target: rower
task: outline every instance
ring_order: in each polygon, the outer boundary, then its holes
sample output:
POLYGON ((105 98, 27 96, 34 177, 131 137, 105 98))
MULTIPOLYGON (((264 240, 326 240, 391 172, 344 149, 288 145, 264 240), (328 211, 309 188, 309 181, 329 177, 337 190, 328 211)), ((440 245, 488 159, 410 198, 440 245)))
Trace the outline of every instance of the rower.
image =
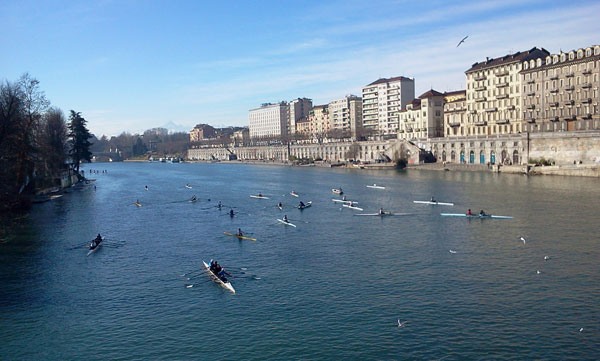
POLYGON ((278 205, 279 208, 282 208, 283 207, 281 202, 279 202, 278 205))
POLYGON ((380 208, 378 213, 380 214, 378 215, 384 215, 384 211, 383 208, 380 208))
POLYGON ((301 201, 299 203, 299 208, 305 208, 305 204, 301 201))
POLYGON ((287 216, 288 215, 284 215, 283 220, 285 221, 283 222, 289 223, 287 216))
POLYGON ((221 201, 219 201, 217 207, 217 208, 221 209, 222 207, 221 201))
POLYGON ((145 190, 148 190, 149 189, 147 185, 145 186, 145 190))
POLYGON ((345 195, 344 195, 342 199, 343 201, 347 201, 347 199, 345 195))
POLYGON ((234 213, 233 209, 230 209, 229 213, 230 217, 234 217, 235 214, 234 213))
POLYGON ((243 237, 243 233, 241 229, 242 228, 238 228, 237 235, 239 237, 243 237))
POLYGON ((432 195, 430 202, 434 202, 437 203, 437 202, 433 196, 432 195))
POLYGON ((197 198, 195 194, 191 199, 192 203, 193 202, 197 201, 197 198))
POLYGON ((481 210, 479 214, 479 216, 486 216, 487 214, 483 211, 485 210, 481 210))
POLYGON ((472 214, 471 209, 468 209, 467 213, 466 214, 467 216, 471 216, 472 214))
POLYGON ((262 193, 260 191, 258 194, 258 197, 262 197, 262 193))

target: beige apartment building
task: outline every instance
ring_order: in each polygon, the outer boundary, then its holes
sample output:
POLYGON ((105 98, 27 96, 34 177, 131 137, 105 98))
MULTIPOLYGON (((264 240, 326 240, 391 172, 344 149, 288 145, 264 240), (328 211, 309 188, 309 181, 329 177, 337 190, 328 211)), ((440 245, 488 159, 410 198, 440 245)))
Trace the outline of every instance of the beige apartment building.
POLYGON ((214 128, 211 126, 207 124, 197 124, 190 132, 190 142, 198 142, 202 140, 214 138, 216 137, 216 133, 214 128))
POLYGON ((457 90, 459 91, 445 92, 444 95, 444 134, 446 137, 461 136, 466 136, 466 120, 467 116, 466 97, 466 90, 457 90))
POLYGON ((523 105, 523 130, 529 132, 545 132, 587 130, 600 130, 599 96, 600 80, 600 44, 584 48, 539 57, 522 62, 521 80, 522 86, 521 101, 523 105))
POLYGON ((319 105, 314 107, 309 113, 308 119, 312 124, 312 136, 323 136, 333 129, 331 122, 331 119, 329 115, 328 105, 319 105))
POLYGON ((426 92, 406 106, 406 109, 399 112, 399 121, 398 138, 407 140, 424 139, 444 136, 443 127, 444 93, 443 94, 432 89, 426 92))
POLYGON ((259 108, 249 110, 249 134, 250 138, 278 137, 287 135, 287 128, 289 117, 289 107, 287 102, 281 102, 276 104, 266 103, 259 108))
POLYGON ((354 95, 348 95, 343 98, 331 101, 328 105, 328 110, 332 129, 339 130, 346 133, 351 134, 352 138, 356 140, 357 133, 357 129, 360 129, 362 125, 362 102, 361 98, 354 95))
POLYGON ((471 68, 466 71, 466 88, 467 120, 466 129, 467 135, 485 135, 518 133, 522 131, 521 119, 522 115, 521 86, 521 77, 520 72, 524 61, 540 58, 544 58, 550 54, 547 50, 534 47, 528 51, 520 52, 493 59, 489 58, 483 62, 473 64, 471 68))
POLYGON ((398 131, 399 121, 399 111, 406 109, 406 106, 415 98, 414 79, 407 78, 402 76, 391 78, 382 78, 375 81, 362 88, 362 102, 363 124, 364 128, 373 130, 382 135, 396 135, 398 131))

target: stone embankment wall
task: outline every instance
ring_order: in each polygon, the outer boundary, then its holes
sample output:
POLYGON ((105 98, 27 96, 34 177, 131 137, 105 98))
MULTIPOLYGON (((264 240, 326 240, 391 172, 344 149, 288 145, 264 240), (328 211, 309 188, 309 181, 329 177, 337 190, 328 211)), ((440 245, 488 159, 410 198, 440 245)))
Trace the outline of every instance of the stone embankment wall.
POLYGON ((541 158, 550 159, 558 165, 571 165, 575 163, 590 164, 600 164, 600 132, 560 132, 558 133, 531 133, 529 139, 529 159, 536 160, 541 158))

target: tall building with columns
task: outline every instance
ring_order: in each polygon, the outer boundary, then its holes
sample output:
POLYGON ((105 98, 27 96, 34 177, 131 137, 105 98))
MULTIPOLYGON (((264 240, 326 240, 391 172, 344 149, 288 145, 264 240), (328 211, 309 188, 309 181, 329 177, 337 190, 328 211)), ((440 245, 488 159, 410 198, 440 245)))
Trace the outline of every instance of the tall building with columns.
POLYGON ((529 132, 540 132, 594 130, 600 129, 599 97, 600 79, 600 44, 587 47, 531 59, 522 62, 521 78, 522 88, 521 96, 523 121, 523 130, 529 132))
POLYGON ((522 86, 520 73, 523 62, 549 55, 548 51, 534 47, 530 50, 516 53, 497 58, 487 58, 486 61, 475 63, 466 72, 467 135, 485 135, 518 133, 522 131, 522 126, 521 122, 522 116, 521 90, 522 86))

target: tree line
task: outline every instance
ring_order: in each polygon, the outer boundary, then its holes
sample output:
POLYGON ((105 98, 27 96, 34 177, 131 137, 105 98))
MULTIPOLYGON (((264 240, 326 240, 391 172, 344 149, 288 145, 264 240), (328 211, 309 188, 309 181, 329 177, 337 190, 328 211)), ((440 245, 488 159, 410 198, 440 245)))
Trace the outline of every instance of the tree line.
POLYGON ((30 204, 34 194, 41 189, 60 186, 63 178, 70 170, 78 174, 80 162, 92 160, 89 149, 91 136, 86 126, 86 122, 79 112, 71 110, 68 124, 61 109, 52 106, 41 89, 39 81, 26 73, 17 80, 12 82, 5 80, 0 85, 0 211, 26 207, 30 204))
POLYGON ((142 134, 132 134, 125 131, 117 136, 108 137, 104 135, 99 138, 92 138, 94 144, 91 148, 93 152, 118 152, 122 158, 126 159, 131 158, 146 158, 149 154, 168 155, 174 155, 184 157, 190 144, 189 139, 189 134, 184 132, 168 133, 167 129, 158 128, 147 130, 142 134))

